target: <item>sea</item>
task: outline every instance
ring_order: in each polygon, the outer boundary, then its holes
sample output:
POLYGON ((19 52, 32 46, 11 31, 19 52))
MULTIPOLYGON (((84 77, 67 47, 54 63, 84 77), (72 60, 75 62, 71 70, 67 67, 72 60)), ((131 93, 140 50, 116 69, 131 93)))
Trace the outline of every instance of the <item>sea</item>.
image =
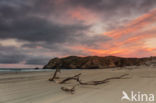
POLYGON ((27 68, 0 68, 0 72, 35 72, 48 71, 54 71, 51 69, 41 69, 27 68))

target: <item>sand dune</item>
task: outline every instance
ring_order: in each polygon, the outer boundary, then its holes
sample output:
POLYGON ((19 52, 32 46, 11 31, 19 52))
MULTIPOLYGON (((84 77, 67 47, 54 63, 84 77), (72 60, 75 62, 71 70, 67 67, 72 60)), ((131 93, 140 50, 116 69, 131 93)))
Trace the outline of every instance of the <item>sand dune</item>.
MULTIPOLYGON (((156 69, 154 68, 144 67, 140 67, 140 69, 123 69, 119 70, 115 69, 91 70, 63 70, 60 76, 62 78, 70 76, 72 76, 75 74, 82 73, 81 79, 85 81, 96 80, 101 80, 109 77, 118 76, 126 73, 130 73, 129 74, 127 79, 112 80, 108 83, 96 86, 80 86, 76 87, 76 92, 73 94, 67 93, 61 90, 60 87, 63 86, 71 86, 75 84, 75 82, 73 81, 69 82, 71 83, 61 85, 56 83, 50 82, 49 83, 48 78, 51 74, 51 72, 40 72, 18 73, 12 73, 0 75, 0 103, 131 103, 125 100, 121 102, 122 92, 123 90, 127 92, 128 93, 131 91, 139 92, 144 93, 152 93, 156 95, 156 69)), ((140 102, 143 103, 148 103, 146 102, 140 102)), ((155 102, 151 102, 149 103, 153 103, 155 102)))

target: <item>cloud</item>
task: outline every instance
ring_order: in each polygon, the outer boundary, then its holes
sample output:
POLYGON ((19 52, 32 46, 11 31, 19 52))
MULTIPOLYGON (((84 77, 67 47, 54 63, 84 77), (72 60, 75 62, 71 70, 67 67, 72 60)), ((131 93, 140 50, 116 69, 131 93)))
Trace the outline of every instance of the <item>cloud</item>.
POLYGON ((12 46, 6 46, 8 47, 0 45, 0 64, 18 64, 22 63, 32 65, 42 65, 46 64, 51 57, 45 57, 47 56, 41 57, 29 54, 30 49, 29 51, 28 51, 21 48, 20 49, 16 47, 12 46))
POLYGON ((156 0, 42 0, 0 0, 0 54, 0 63, 6 64, 11 63, 19 63, 34 65, 42 65, 50 59, 57 56, 62 57, 62 56, 77 55, 81 56, 94 55, 104 56, 106 55, 129 56, 135 56, 154 55, 155 51, 155 48, 149 48, 150 46, 145 43, 146 39, 150 40, 150 38, 153 38, 156 32, 155 29, 156 13, 154 8, 156 8, 156 0), (139 55, 139 51, 143 51, 143 53, 139 55))
POLYGON ((17 55, 14 54, 12 55, 0 55, 1 59, 0 57, 0 63, 7 64, 20 63, 22 62, 20 61, 23 61, 25 56, 21 55, 17 54, 19 55, 15 54, 17 55))
POLYGON ((47 64, 50 59, 51 58, 47 59, 49 58, 46 58, 42 57, 44 58, 38 57, 33 57, 35 58, 31 58, 25 61, 27 62, 24 64, 33 65, 43 65, 47 64))
POLYGON ((107 31, 112 30, 116 28, 121 27, 130 20, 132 20, 137 17, 144 14, 144 13, 148 12, 152 9, 156 8, 156 1, 154 0, 136 0, 138 1, 132 0, 97 0, 99 1, 93 0, 62 0, 65 1, 61 4, 67 4, 74 8, 79 8, 77 9, 72 9, 73 11, 73 13, 71 16, 73 15, 76 18, 86 20, 84 19, 88 19, 88 22, 96 20, 95 24, 94 25, 98 22, 103 22, 104 27, 105 31, 107 31), (87 11, 91 12, 88 14, 88 12, 84 14, 87 16, 84 18, 83 15, 84 17, 83 11, 87 11), (74 14, 78 14, 76 15, 74 15, 74 14), (81 8, 80 10, 78 9, 81 8), (119 25, 116 25, 117 24, 119 25))
POLYGON ((154 0, 139 0, 135 1, 131 0, 118 0, 120 1, 114 0, 97 0, 99 1, 93 0, 64 0, 64 3, 67 2, 73 6, 82 6, 90 9, 95 10, 99 12, 99 11, 106 12, 108 14, 114 15, 112 14, 114 13, 115 15, 115 12, 118 12, 116 11, 128 14, 129 13, 134 12, 138 12, 142 11, 143 12, 148 12, 145 10, 149 10, 154 7, 155 7, 156 1, 154 0), (139 11, 139 8, 143 8, 141 9, 139 11))
MULTIPOLYGON (((37 18, 30 17, 32 18, 24 18, 15 20, 11 25, 1 25, 5 30, 4 29, 2 30, 1 28, 0 33, 1 33, 0 38, 5 38, 3 39, 10 38, 15 38, 20 40, 24 40, 33 42, 38 41, 48 41, 53 43, 56 42, 63 42, 69 39, 67 38, 75 35, 73 34, 75 33, 79 30, 83 30, 87 28, 88 27, 78 25, 66 26, 65 27, 63 26, 55 25, 57 24, 48 23, 48 21, 37 18)), ((4 22, 2 21, 1 21, 2 23, 4 22)))
POLYGON ((15 63, 19 63, 23 61, 25 61, 23 60, 27 57, 26 56, 17 50, 13 47, 8 47, 0 46, 0 63, 6 64, 10 63, 11 64, 15 63))
POLYGON ((87 51, 89 55, 95 55, 104 56, 109 55, 126 56, 141 57, 151 55, 155 55, 155 50, 154 48, 150 48, 146 46, 145 40, 156 37, 155 32, 156 34, 156 31, 154 27, 155 25, 156 18, 155 9, 150 12, 143 15, 131 21, 127 24, 121 28, 119 28, 109 32, 106 32, 102 35, 106 35, 111 37, 113 38, 105 43, 103 42, 98 43, 100 44, 96 46, 101 48, 96 48, 92 47, 84 46, 79 47, 79 49, 83 51, 87 51), (144 51, 139 53, 138 51, 144 51), (135 53, 136 51, 136 55, 135 53))
POLYGON ((30 0, 26 2, 33 2, 34 5, 27 5, 30 3, 25 4, 21 1, 17 0, 14 1, 16 2, 9 1, 11 0, 6 1, 2 0, 3 1, 0 1, 1 6, 0 9, 0 14, 1 18, 0 23, 0 34, 1 32, 0 38, 2 39, 13 38, 21 40, 31 41, 50 41, 51 43, 58 42, 63 42, 67 40, 68 40, 69 37, 74 36, 77 31, 85 30, 89 27, 84 25, 79 24, 73 25, 65 25, 67 26, 56 24, 55 22, 51 22, 45 18, 41 18, 38 14, 45 16, 48 15, 48 10, 52 11, 56 11, 50 6, 54 5, 54 3, 49 1, 50 0, 45 0, 44 2, 40 2, 36 0, 32 1, 30 0), (46 6, 42 7, 46 2, 47 8, 45 7, 46 6), (38 9, 34 8, 37 7, 38 9), (18 2, 17 4, 15 3, 18 2))

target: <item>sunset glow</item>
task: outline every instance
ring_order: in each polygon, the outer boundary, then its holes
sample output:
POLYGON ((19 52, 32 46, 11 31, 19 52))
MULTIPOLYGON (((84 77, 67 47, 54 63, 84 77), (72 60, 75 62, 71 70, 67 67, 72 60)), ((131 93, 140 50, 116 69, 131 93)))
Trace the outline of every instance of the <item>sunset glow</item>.
POLYGON ((28 0, 23 1, 15 0, 9 1, 1 0, 0 3, 0 56, 0 67, 9 67, 13 66, 20 67, 30 67, 41 66, 45 64, 50 59, 57 57, 61 57, 73 55, 80 56, 106 56, 111 55, 125 57, 139 57, 156 56, 156 0, 135 0, 127 0, 129 4, 122 0, 117 2, 117 0, 101 0, 97 1, 79 0, 47 0, 43 1, 37 0, 28 0))

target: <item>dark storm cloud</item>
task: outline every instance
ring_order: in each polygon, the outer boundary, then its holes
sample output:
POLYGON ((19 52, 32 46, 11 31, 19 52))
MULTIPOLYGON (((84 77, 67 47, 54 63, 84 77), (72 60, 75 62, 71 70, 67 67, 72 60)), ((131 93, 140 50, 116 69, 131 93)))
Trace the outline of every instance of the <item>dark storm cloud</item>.
MULTIPOLYGON (((47 15, 45 14, 46 12, 48 16, 48 10, 55 11, 51 8, 52 4, 50 7, 51 2, 49 5, 48 2, 50 0, 46 0, 42 3, 43 2, 39 0, 33 1, 30 2, 36 2, 36 4, 32 5, 27 5, 21 6, 20 3, 13 6, 12 5, 16 2, 12 3, 12 2, 8 0, 8 4, 4 3, 1 0, 0 3, 1 4, 0 11, 0 18, 1 16, 0 23, 0 38, 14 38, 33 42, 36 41, 43 41, 55 43, 56 42, 63 42, 69 39, 67 38, 70 37, 74 35, 77 31, 81 30, 85 30, 89 27, 88 26, 80 25, 81 24, 75 25, 66 25, 68 26, 61 25, 55 24, 57 23, 50 22, 45 18, 41 18, 36 15, 39 13, 41 13, 41 15, 47 15), (47 3, 48 7, 43 4, 47 3), (17 5, 19 5, 18 9, 17 6, 17 5), (45 6, 43 8, 42 5, 43 5, 45 6)), ((22 1, 14 0, 17 2, 21 2, 22 1)))
POLYGON ((24 61, 25 56, 24 55, 16 54, 8 54, 4 55, 0 54, 0 63, 6 64, 10 64, 19 63, 22 61, 24 61))
POLYGON ((60 42, 55 44, 54 43, 49 45, 50 44, 47 44, 51 42, 46 42, 42 43, 38 42, 21 45, 23 46, 21 47, 32 48, 30 49, 35 48, 33 49, 40 47, 46 48, 54 51, 60 51, 65 52, 62 54, 83 54, 78 51, 72 51, 69 49, 64 47, 65 45, 72 46, 82 45, 92 47, 97 47, 97 43, 104 42, 102 43, 106 43, 111 40, 112 40, 112 38, 102 35, 91 36, 87 36, 83 34, 79 34, 71 37, 68 36, 68 41, 65 42, 63 41, 60 42), (64 42, 65 44, 63 44, 64 42))
POLYGON ((23 54, 16 49, 14 48, 16 47, 5 47, 0 45, 0 63, 7 64, 19 63, 23 61, 25 61, 23 60, 27 57, 25 56, 27 55, 23 54))
POLYGON ((48 57, 50 58, 43 56, 45 57, 37 56, 39 57, 31 55, 30 55, 23 51, 18 49, 18 48, 10 46, 9 47, 5 47, 0 45, 0 65, 1 63, 6 64, 14 64, 24 62, 26 62, 26 64, 35 65, 42 65, 46 64, 51 57, 48 57))
POLYGON ((48 61, 52 58, 45 58, 37 57, 33 57, 35 58, 31 58, 27 60, 26 59, 26 64, 33 65, 44 65, 48 63, 48 61))
POLYGON ((89 8, 93 10, 102 11, 104 12, 111 13, 110 11, 113 11, 111 12, 115 11, 120 10, 121 12, 127 10, 141 11, 143 10, 145 12, 144 10, 148 10, 154 7, 156 7, 156 0, 66 0, 64 0, 69 2, 67 3, 69 3, 75 6, 75 5, 79 6, 83 6, 87 8, 89 8))
POLYGON ((2 25, 0 26, 6 29, 4 30, 0 30, 1 35, 0 36, 2 38, 13 38, 25 40, 30 41, 41 41, 58 42, 63 42, 68 39, 68 37, 72 36, 77 30, 82 30, 86 28, 87 27, 77 25, 69 26, 61 26, 54 24, 50 23, 47 21, 42 19, 36 18, 30 17, 32 18, 24 18, 16 20, 15 25, 14 23, 10 25, 2 25))

